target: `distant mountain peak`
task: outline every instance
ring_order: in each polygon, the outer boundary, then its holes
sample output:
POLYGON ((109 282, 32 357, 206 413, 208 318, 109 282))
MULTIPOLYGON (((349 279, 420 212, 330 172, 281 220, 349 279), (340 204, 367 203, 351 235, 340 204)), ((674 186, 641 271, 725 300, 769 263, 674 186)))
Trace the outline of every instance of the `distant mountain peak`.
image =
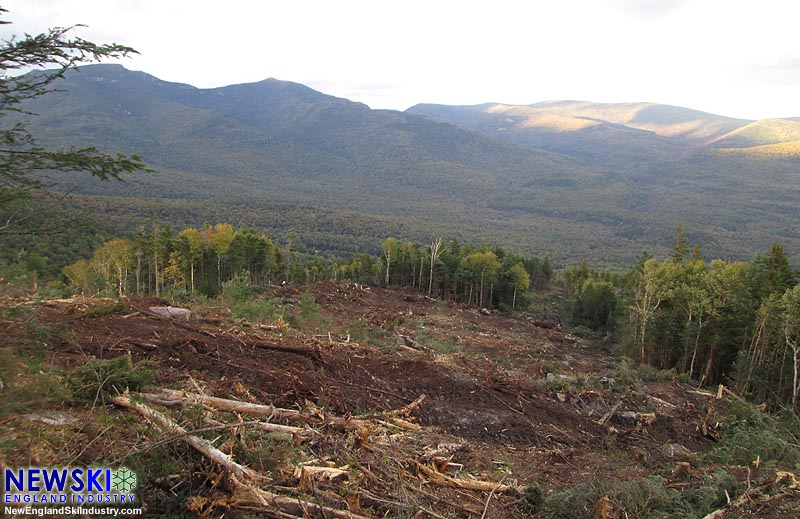
POLYGON ((800 141, 770 143, 799 136, 800 122, 784 119, 753 122, 655 103, 597 103, 573 100, 552 100, 530 105, 491 103, 470 106, 418 105, 405 112, 378 110, 295 83, 274 78, 214 88, 200 88, 167 81, 117 65, 92 65, 69 73, 53 93, 33 100, 23 109, 39 115, 27 122, 44 146, 94 146, 109 152, 137 153, 159 172, 126 184, 83 182, 83 193, 129 197, 131 206, 160 198, 169 219, 184 218, 198 224, 208 216, 205 201, 217 201, 221 207, 263 227, 309 225, 321 251, 346 233, 374 243, 374 236, 428 239, 433 235, 457 233, 468 241, 478 237, 535 251, 556 251, 560 258, 610 259, 607 254, 635 261, 641 250, 669 251, 676 222, 691 228, 709 254, 751 254, 777 240, 795 247, 800 241, 786 224, 800 196, 796 165, 800 141), (330 221, 317 217, 343 211, 357 216, 330 221), (371 227, 358 224, 360 216, 381 226, 371 227))

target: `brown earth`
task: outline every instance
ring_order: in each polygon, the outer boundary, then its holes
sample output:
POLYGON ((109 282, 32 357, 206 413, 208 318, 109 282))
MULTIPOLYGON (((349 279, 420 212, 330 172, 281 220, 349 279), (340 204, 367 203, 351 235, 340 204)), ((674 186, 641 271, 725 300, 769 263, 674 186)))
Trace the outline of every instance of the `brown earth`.
MULTIPOLYGON (((147 359, 157 362, 155 388, 178 388, 230 399, 269 404, 329 416, 372 419, 401 408, 424 394, 428 398, 409 418, 422 429, 394 430, 377 423, 373 430, 343 435, 329 431, 306 448, 296 446, 289 456, 272 442, 264 453, 255 445, 261 437, 239 437, 251 466, 270 473, 274 486, 285 493, 303 493, 287 467, 300 458, 349 466, 352 473, 346 483, 321 482, 312 497, 333 507, 375 517, 532 517, 539 510, 534 488, 544 496, 586 484, 600 494, 614 484, 662 474, 670 488, 684 491, 702 486, 719 467, 701 464, 701 457, 713 447, 721 425, 707 422, 715 395, 687 386, 668 376, 642 382, 605 351, 602 338, 576 338, 555 321, 524 314, 483 314, 476 309, 430 299, 414 292, 341 283, 322 283, 311 286, 330 334, 287 326, 234 326, 225 307, 197 307, 189 321, 152 317, 147 308, 169 303, 155 299, 131 299, 116 307, 109 301, 77 299, 31 303, 36 320, 63 331, 47 348, 50 362, 68 371, 91 360, 129 355, 133 362, 147 359), (511 485, 520 490, 516 494, 470 491, 434 485, 406 460, 428 461, 438 448, 452 464, 449 475, 511 485), (401 334, 416 340, 431 351, 405 347, 401 334), (253 452, 276 459, 254 461, 253 452)), ((130 411, 93 407, 63 406, 80 422, 60 427, 82 450, 78 459, 108 460, 140 448, 157 435, 130 411), (103 427, 90 423, 99 416, 113 416, 129 436, 95 443, 96 459, 87 450, 103 427)), ((185 513, 215 517, 253 514, 271 517, 273 512, 219 504, 218 489, 208 483, 219 471, 201 463, 205 468, 173 467, 185 513)), ((53 427, 10 414, 0 422, 2 434, 28 437, 1 452, 3 464, 58 463, 53 427), (49 438, 45 445, 29 438, 38 434, 49 438)), ((765 491, 760 501, 748 500, 722 517, 797 517, 799 492, 765 491)), ((561 517, 637 517, 628 503, 612 502, 606 513, 590 504, 567 512, 561 517)), ((153 516, 167 513, 151 501, 166 498, 157 477, 143 493, 145 510, 153 516)), ((304 287, 291 286, 272 289, 291 315, 304 287)), ((3 347, 30 335, 30 331, 16 325, 9 328, 3 347)), ((744 486, 750 474, 746 468, 728 469, 744 486)), ((181 450, 178 459, 198 460, 181 450)))

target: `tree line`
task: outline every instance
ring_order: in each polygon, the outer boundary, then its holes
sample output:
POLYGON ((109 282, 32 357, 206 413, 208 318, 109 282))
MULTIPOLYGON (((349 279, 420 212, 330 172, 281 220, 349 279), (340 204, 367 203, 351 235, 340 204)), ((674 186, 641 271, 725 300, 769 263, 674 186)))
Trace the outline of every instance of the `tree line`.
POLYGON ((691 253, 680 229, 673 255, 662 261, 644 256, 634 269, 625 275, 612 275, 588 269, 585 264, 565 270, 562 279, 573 323, 615 334, 625 353, 640 362, 686 374, 703 384, 725 383, 755 401, 791 405, 797 410, 800 397, 800 286, 783 247, 777 244, 750 262, 705 261, 696 246, 691 253))
POLYGON ((179 292, 212 296, 219 294, 224 283, 243 273, 253 286, 292 281, 308 282, 345 279, 361 283, 405 287, 435 297, 491 308, 514 309, 527 304, 527 293, 530 288, 543 289, 552 281, 554 270, 548 258, 529 257, 507 252, 500 247, 474 246, 453 239, 447 245, 441 236, 427 245, 389 237, 383 243, 380 257, 364 252, 344 258, 314 256, 297 252, 294 247, 295 236, 290 233, 284 243, 276 243, 268 235, 243 226, 238 229, 227 223, 206 224, 198 228, 190 227, 175 233, 170 226, 153 222, 139 228, 132 240, 119 238, 107 241, 95 250, 91 258, 80 260, 63 268, 62 272, 71 285, 82 293, 112 293, 118 296, 135 295, 157 295, 179 292))
MULTIPOLYGON (((590 269, 585 262, 561 271, 560 280, 567 313, 573 324, 607 332, 627 356, 655 367, 684 373, 703 384, 725 383, 758 402, 791 403, 796 409, 800 401, 800 286, 783 247, 777 244, 750 262, 705 261, 696 247, 691 252, 680 230, 673 255, 664 261, 644 256, 630 272, 620 275, 590 269)), ((545 289, 554 279, 554 269, 547 258, 521 256, 496 246, 478 246, 438 237, 427 244, 388 238, 381 243, 381 256, 364 252, 346 258, 322 257, 296 252, 291 232, 284 243, 276 243, 268 235, 243 226, 237 229, 226 223, 187 228, 176 233, 168 226, 153 222, 138 229, 133 240, 114 238, 95 250, 92 257, 64 267, 63 274, 76 289, 84 293, 112 293, 118 295, 219 294, 227 281, 245 279, 253 287, 285 282, 308 282, 345 279, 360 283, 404 287, 430 296, 481 307, 511 310, 526 306, 530 289, 545 289)))

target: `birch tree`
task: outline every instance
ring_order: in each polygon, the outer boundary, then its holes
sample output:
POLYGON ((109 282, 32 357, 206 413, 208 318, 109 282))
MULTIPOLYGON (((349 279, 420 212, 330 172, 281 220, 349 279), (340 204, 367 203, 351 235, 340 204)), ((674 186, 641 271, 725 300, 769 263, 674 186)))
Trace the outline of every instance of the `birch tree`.
POLYGON ((432 243, 430 249, 430 271, 428 293, 430 296, 432 292, 433 278, 434 266, 438 261, 443 251, 444 242, 441 236, 432 243))

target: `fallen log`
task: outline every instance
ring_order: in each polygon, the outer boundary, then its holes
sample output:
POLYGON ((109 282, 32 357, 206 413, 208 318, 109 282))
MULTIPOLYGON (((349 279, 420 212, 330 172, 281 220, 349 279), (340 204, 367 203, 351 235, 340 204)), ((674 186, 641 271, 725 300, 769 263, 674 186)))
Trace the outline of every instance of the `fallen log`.
MULTIPOLYGON (((305 355, 316 356, 319 354, 319 348, 314 345, 299 344, 293 345, 278 344, 264 341, 244 340, 240 339, 245 345, 257 348, 268 349, 305 355)), ((165 320, 178 327, 187 330, 217 339, 217 335, 201 328, 180 320, 170 317, 169 312, 165 313, 154 312, 149 309, 134 307, 141 314, 158 319, 165 320)))
POLYGON ((325 467, 309 465, 296 466, 294 473, 294 477, 309 483, 312 479, 316 481, 325 481, 330 482, 349 478, 349 467, 340 468, 332 467, 325 467))
POLYGON ((283 419, 290 421, 305 421, 309 418, 303 415, 300 411, 282 408, 278 408, 272 405, 266 405, 232 400, 182 391, 166 389, 162 389, 159 394, 152 394, 142 393, 142 398, 154 397, 179 402, 185 402, 188 404, 195 404, 204 405, 221 410, 236 412, 249 415, 283 419))
POLYGON ((266 507, 271 506, 285 513, 293 514, 299 517, 305 517, 316 514, 325 517, 340 519, 371 519, 365 516, 323 506, 296 498, 273 493, 255 486, 256 483, 266 481, 266 476, 233 461, 230 456, 216 448, 207 440, 187 433, 187 431, 164 415, 146 405, 134 402, 126 395, 111 396, 112 402, 121 407, 134 410, 161 431, 180 434, 183 440, 211 461, 227 470, 231 474, 230 481, 234 496, 228 501, 229 505, 253 504, 266 507))
POLYGON ((142 314, 151 317, 167 321, 177 327, 214 338, 216 338, 216 335, 191 324, 159 314, 143 308, 134 307, 132 308, 142 314))
POLYGON ((118 395, 109 399, 116 405, 133 410, 141 415, 149 422, 163 432, 178 434, 192 447, 213 462, 223 467, 237 477, 258 480, 266 479, 262 475, 233 461, 231 457, 215 447, 207 440, 187 433, 186 429, 177 424, 161 413, 144 404, 134 402, 126 395, 118 395))
POLYGON ((253 341, 245 340, 243 344, 256 348, 267 349, 310 356, 316 358, 320 355, 320 349, 317 345, 301 344, 280 344, 262 341, 253 341))
MULTIPOLYGON (((226 424, 232 428, 246 426, 252 426, 260 429, 266 432, 288 434, 295 439, 304 439, 314 433, 313 429, 291 426, 260 421, 253 422, 226 424)), ((208 418, 205 421, 211 425, 220 426, 227 425, 212 419, 208 418)))
POLYGON ((427 399, 427 395, 421 394, 417 399, 405 406, 401 408, 391 411, 390 415, 397 417, 402 416, 409 416, 411 412, 412 412, 422 406, 422 405, 427 399))
POLYGON ((386 421, 378 420, 383 425, 391 427, 392 426, 402 429, 411 430, 420 430, 423 428, 417 424, 408 421, 397 417, 387 417, 386 421))
POLYGON ((428 352, 432 352, 432 349, 418 342, 409 336, 401 334, 398 336, 403 340, 405 345, 416 350, 428 352))
POLYGON ((283 512, 295 515, 299 517, 322 517, 340 519, 371 519, 371 518, 344 510, 340 510, 327 507, 298 498, 285 496, 273 493, 236 480, 235 478, 231 478, 231 485, 234 489, 235 497, 228 502, 229 506, 255 505, 265 506, 270 504, 283 512))
POLYGON ((430 466, 421 463, 414 459, 409 459, 408 463, 417 475, 423 475, 430 482, 443 486, 470 490, 492 492, 507 492, 517 490, 516 487, 494 483, 495 482, 450 477, 437 471, 430 466))
POLYGON ((371 422, 355 418, 327 417, 322 418, 305 414, 299 411, 275 407, 271 405, 267 405, 244 402, 182 391, 166 389, 162 389, 160 393, 155 394, 147 393, 137 393, 133 395, 159 403, 168 403, 174 405, 188 405, 192 404, 206 406, 220 410, 229 411, 247 415, 273 418, 302 423, 315 422, 320 422, 335 429, 351 431, 374 426, 371 422))

